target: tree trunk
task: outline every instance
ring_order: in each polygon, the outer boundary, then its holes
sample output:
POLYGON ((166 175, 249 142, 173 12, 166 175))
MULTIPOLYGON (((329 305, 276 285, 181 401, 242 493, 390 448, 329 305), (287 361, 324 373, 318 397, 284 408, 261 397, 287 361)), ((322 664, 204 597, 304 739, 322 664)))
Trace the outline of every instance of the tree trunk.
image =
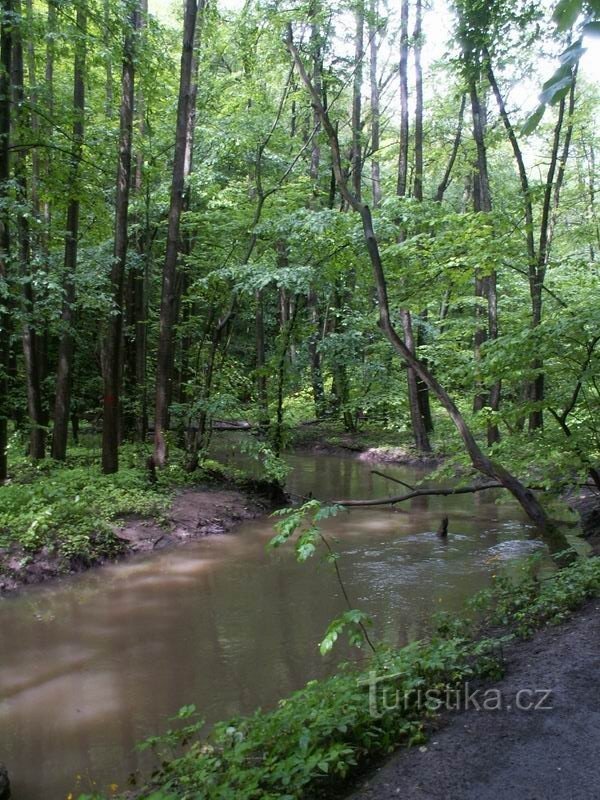
POLYGON ((123 294, 128 242, 128 218, 131 177, 131 165, 134 104, 134 38, 139 25, 139 8, 136 2, 132 7, 130 20, 125 34, 122 72, 119 135, 119 152, 116 185, 114 251, 110 278, 113 307, 103 342, 102 353, 103 385, 102 469, 105 474, 118 472, 120 402, 122 362, 123 294))
MULTIPOLYGON (((145 113, 145 104, 141 89, 137 93, 136 111, 137 121, 136 126, 140 143, 135 160, 135 172, 133 186, 138 206, 139 231, 135 243, 140 262, 134 274, 133 283, 133 355, 132 374, 135 391, 135 437, 138 442, 145 442, 148 428, 147 389, 147 333, 149 264, 151 256, 152 236, 150 226, 150 207, 151 199, 150 186, 144 186, 144 168, 141 144, 146 134, 145 113)), ((140 30, 144 31, 147 25, 148 0, 140 0, 140 30)))
MULTIPOLYGON (((400 148, 398 164, 397 194, 401 197, 406 197, 408 181, 409 125, 408 66, 408 0, 402 0, 401 11, 401 37, 399 73, 400 77, 400 148)), ((415 445, 418 451, 431 452, 431 447, 421 412, 421 406, 419 396, 419 377, 407 362, 407 394, 412 431, 415 445)), ((414 356, 415 350, 411 313, 408 309, 403 309, 401 316, 405 341, 414 356)), ((420 162, 422 171, 422 86, 421 87, 421 97, 417 99, 417 111, 420 103, 421 124, 421 138, 417 146, 415 141, 415 154, 420 162)), ((416 186, 420 188, 422 200, 422 181, 417 181, 416 186)), ((405 235, 401 231, 400 240, 405 235)), ((420 23, 417 19, 417 30, 420 23)))
POLYGON ((360 199, 362 192, 362 129, 361 125, 362 109, 362 91, 364 47, 364 0, 358 0, 355 11, 355 45, 353 91, 352 108, 352 158, 351 162, 352 176, 352 183, 355 195, 360 199))
MULTIPOLYGON (((487 153, 485 143, 485 112, 479 97, 474 77, 470 77, 469 84, 473 124, 473 135, 476 147, 477 155, 474 189, 474 211, 491 214, 492 202, 488 169, 487 153)), ((475 276, 475 293, 477 297, 485 298, 487 302, 487 321, 481 307, 477 307, 478 326, 475 333, 475 359, 481 359, 480 348, 487 339, 496 340, 498 335, 496 278, 496 274, 493 272, 485 277, 475 276)), ((497 380, 488 392, 481 390, 474 400, 474 410, 479 412, 486 404, 495 412, 499 410, 501 386, 497 380)), ((496 422, 489 422, 487 431, 488 445, 499 441, 499 430, 496 422)))
POLYGON ((397 184, 397 195, 403 198, 406 194, 407 188, 408 164, 409 132, 408 87, 408 26, 409 4, 408 0, 401 0, 400 58, 399 65, 400 93, 400 137, 397 184))
MULTIPOLYGON (((420 452, 431 452, 431 447, 421 412, 421 407, 419 401, 419 378, 413 369, 407 365, 407 377, 408 395, 412 429, 416 449, 420 452)), ((411 313, 407 310, 401 310, 401 315, 404 337, 404 341, 413 354, 415 350, 411 313)))
POLYGON ((416 17, 413 37, 414 43, 415 89, 415 118, 414 141, 414 160, 415 166, 413 188, 414 198, 419 201, 423 201, 423 113, 424 109, 423 90, 423 79, 421 59, 422 49, 422 0, 416 0, 416 17))
MULTIPOLYGON (((422 66, 421 62, 422 46, 422 18, 423 14, 422 0, 416 0, 416 15, 414 33, 415 91, 416 98, 415 107, 415 127, 414 156, 415 166, 413 188, 414 197, 418 202, 423 202, 423 186, 424 174, 423 151, 423 116, 424 110, 422 66)), ((433 429, 432 418, 428 388, 419 377, 415 375, 417 403, 421 420, 421 427, 428 435, 433 429)), ((423 337, 423 328, 420 324, 417 329, 417 344, 423 337)), ((427 316, 426 310, 419 315, 419 321, 425 321, 427 316)), ((426 450, 430 450, 429 440, 425 439, 422 443, 426 450)))
MULTIPOLYGON (((11 0, 4 0, 3 6, 0 10, 0 281, 5 284, 8 280, 8 267, 10 255, 10 223, 8 211, 9 187, 9 168, 11 108, 10 91, 12 64, 12 16, 13 8, 11 0)), ((5 306, 0 318, 0 483, 7 479, 7 455, 9 403, 8 399, 10 360, 10 335, 9 328, 10 322, 8 310, 5 306)))
POLYGON ((370 15, 369 29, 370 51, 370 99, 371 121, 371 148, 373 154, 371 160, 372 203, 374 208, 378 208, 382 198, 379 155, 380 143, 380 96, 378 74, 378 52, 379 48, 378 35, 378 20, 379 0, 371 0, 369 9, 370 15))
MULTIPOLYGON (((15 179, 17 199, 20 208, 17 218, 18 249, 22 287, 22 345, 25 368, 27 403, 30 431, 29 455, 34 461, 45 458, 45 423, 41 390, 40 353, 35 316, 35 303, 33 287, 31 236, 29 221, 29 204, 27 174, 27 150, 23 149, 18 153, 15 163, 15 179)), ((34 123, 25 103, 23 37, 22 24, 23 20, 21 2, 17 0, 14 7, 16 16, 19 21, 13 29, 13 51, 12 55, 13 87, 16 108, 15 129, 19 138, 34 123)))
POLYGON ((267 430, 270 424, 268 402, 268 393, 266 369, 265 341, 264 318, 264 303, 262 291, 256 291, 255 296, 255 337, 256 351, 256 380, 257 402, 259 418, 259 425, 262 430, 267 430))
POLYGON ((185 170, 188 139, 188 126, 192 96, 194 57, 194 45, 198 8, 196 0, 186 0, 184 18, 183 38, 176 129, 176 137, 167 234, 167 244, 162 279, 159 334, 156 375, 155 421, 154 449, 152 459, 154 467, 164 467, 167 459, 166 431, 168 426, 168 415, 172 369, 174 333, 176 321, 177 297, 177 264, 180 242, 180 220, 184 204, 186 175, 185 170))
POLYGON ((86 52, 86 35, 87 25, 86 0, 79 0, 77 6, 77 28, 80 34, 75 49, 73 85, 73 109, 74 115, 72 133, 73 146, 69 179, 69 190, 70 194, 67 207, 64 255, 63 300, 61 319, 61 331, 58 350, 54 419, 51 454, 55 460, 65 460, 67 447, 74 345, 73 330, 75 295, 75 274, 77 269, 78 251, 80 200, 79 172, 84 136, 86 52))

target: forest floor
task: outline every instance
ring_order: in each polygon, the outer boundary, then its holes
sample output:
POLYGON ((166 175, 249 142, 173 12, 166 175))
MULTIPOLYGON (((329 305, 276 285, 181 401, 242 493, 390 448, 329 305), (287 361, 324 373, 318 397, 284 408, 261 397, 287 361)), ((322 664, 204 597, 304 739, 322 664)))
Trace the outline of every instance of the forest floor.
POLYGON ((87 569, 126 558, 138 553, 162 549, 184 542, 210 535, 226 533, 244 520, 254 518, 263 514, 273 506, 268 499, 256 493, 237 490, 232 488, 190 487, 180 490, 175 496, 171 505, 160 518, 135 514, 125 515, 111 526, 118 545, 115 555, 105 554, 93 559, 84 559, 79 557, 67 558, 49 547, 43 547, 37 552, 29 553, 17 542, 0 549, 0 595, 55 578, 75 574, 87 569))
POLYGON ((569 621, 559 626, 541 630, 530 640, 513 644, 506 651, 506 676, 493 686, 501 693, 503 709, 491 711, 471 709, 441 717, 426 746, 397 752, 386 763, 365 779, 348 800, 389 800, 400 797, 406 800, 588 800, 600 797, 600 763, 598 759, 598 732, 600 728, 600 601, 593 599, 569 621), (552 692, 544 703, 549 710, 517 710, 516 695, 523 690, 548 690, 552 692))

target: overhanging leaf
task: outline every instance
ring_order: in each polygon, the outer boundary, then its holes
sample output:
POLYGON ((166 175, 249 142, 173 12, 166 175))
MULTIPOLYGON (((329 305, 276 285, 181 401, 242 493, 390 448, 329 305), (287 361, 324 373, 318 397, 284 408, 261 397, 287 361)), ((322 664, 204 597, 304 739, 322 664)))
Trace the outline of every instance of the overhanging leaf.
POLYGON ((553 20, 556 24, 559 31, 565 31, 572 28, 582 10, 582 0, 560 0, 555 9, 553 15, 553 20))
POLYGON ((523 125, 521 130, 523 135, 529 135, 536 129, 540 122, 544 114, 546 108, 546 104, 541 104, 527 119, 523 125))

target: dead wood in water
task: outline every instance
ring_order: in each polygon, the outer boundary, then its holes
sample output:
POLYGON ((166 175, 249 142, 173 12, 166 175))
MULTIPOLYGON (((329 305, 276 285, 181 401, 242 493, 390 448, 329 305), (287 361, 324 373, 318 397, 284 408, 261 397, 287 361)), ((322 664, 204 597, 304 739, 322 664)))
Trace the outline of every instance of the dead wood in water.
POLYGON ((448 496, 478 492, 483 490, 497 488, 504 488, 500 482, 493 482, 479 485, 473 485, 465 487, 428 489, 416 489, 406 494, 393 496, 386 498, 381 498, 362 500, 337 500, 333 501, 336 505, 340 505, 345 507, 387 505, 391 505, 421 496, 448 496))

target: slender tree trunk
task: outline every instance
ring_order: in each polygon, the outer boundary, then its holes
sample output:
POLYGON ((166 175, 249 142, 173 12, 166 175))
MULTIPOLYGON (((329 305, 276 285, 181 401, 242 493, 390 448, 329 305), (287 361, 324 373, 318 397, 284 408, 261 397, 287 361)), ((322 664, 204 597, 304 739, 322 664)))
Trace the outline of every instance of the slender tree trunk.
MULTIPOLYGON (((9 167, 11 112, 10 90, 12 67, 12 16, 13 8, 11 0, 4 0, 0 13, 0 281, 6 285, 9 275, 10 245, 10 223, 8 210, 9 186, 9 167)), ((0 316, 0 483, 7 479, 7 457, 9 402, 8 398, 10 363, 10 320, 8 311, 5 307, 0 316)))
MULTIPOLYGON (((398 162, 397 194, 401 197, 406 197, 408 182, 409 140, 408 54, 408 0, 402 0, 401 11, 401 34, 399 74, 400 80, 400 152, 398 162)), ((407 362, 407 393, 411 425, 415 446, 418 451, 430 452, 431 447, 421 411, 421 405, 419 397, 419 377, 407 362)), ((405 342, 407 347, 415 354, 415 345, 411 312, 405 308, 401 315, 405 342)), ((417 99, 417 109, 420 113, 421 138, 419 142, 415 141, 415 154, 420 163, 422 172, 422 84, 421 95, 417 99)), ((414 185, 421 191, 422 200, 422 180, 417 180, 414 185)), ((401 231, 400 240, 405 235, 401 231)), ((417 31, 420 24, 417 19, 417 31)))
MULTIPOLYGON (((416 98, 415 109, 414 155, 415 165, 413 188, 414 197, 419 203, 423 201, 424 161, 423 156, 423 118, 424 110, 422 65, 421 61, 422 49, 422 19, 423 13, 422 0, 416 0, 416 13, 414 33, 415 91, 416 98)), ((421 427, 427 435, 433 430, 433 426, 428 387, 419 377, 415 375, 416 387, 416 395, 419 412, 421 419, 421 427)), ((416 339, 417 344, 422 343, 424 326, 428 313, 425 309, 419 316, 416 339)), ((428 439, 424 439, 421 445, 426 449, 431 449, 428 439)))
POLYGON ((449 160, 445 172, 436 192, 435 199, 436 202, 442 202, 445 193, 450 183, 452 171, 457 157, 462 137, 462 132, 464 116, 464 112, 466 103, 466 94, 463 94, 461 98, 456 131, 449 160))
POLYGON ((73 84, 73 120, 72 139, 73 145, 69 181, 69 197, 67 209, 64 255, 63 302, 61 318, 61 332, 59 341, 54 412, 54 421, 51 454, 55 460, 65 460, 66 456, 70 410, 72 373, 74 352, 74 342, 73 331, 75 296, 75 275, 77 270, 80 208, 80 195, 79 176, 84 134, 87 13, 86 15, 86 0, 79 0, 77 6, 77 28, 79 36, 75 48, 73 84))
POLYGON ((421 59, 422 51, 422 0, 416 0, 415 7, 416 18, 413 37, 415 76, 415 118, 414 141, 414 158, 415 166, 413 186, 413 193, 416 200, 423 201, 423 116, 424 110, 423 87, 423 79, 421 59))
POLYGON ((352 117, 352 158, 351 162, 352 174, 352 183, 355 195, 360 199, 362 192, 362 93, 364 46, 364 0, 358 0, 355 11, 355 42, 352 117))
MULTIPOLYGON (((513 151, 519 174, 522 199, 524 205, 530 291, 532 310, 532 325, 534 329, 541 324, 543 307, 543 291, 552 238, 553 226, 559 204, 561 189, 570 148, 573 126, 577 72, 573 73, 568 103, 568 123, 559 165, 560 143, 566 108, 565 98, 560 101, 557 122, 555 126, 549 166, 545 184, 538 249, 535 244, 533 207, 525 161, 513 126, 510 119, 493 70, 489 53, 484 51, 487 76, 498 106, 499 111, 513 151)), ((528 388, 528 400, 535 405, 529 416, 529 431, 543 427, 543 412, 542 407, 545 391, 545 378, 543 362, 540 358, 534 358, 531 367, 535 375, 528 388)))
POLYGON ((159 337, 156 374, 155 425, 154 447, 152 462, 155 467, 164 467, 167 459, 166 431, 168 426, 168 415, 177 301, 177 264, 180 242, 180 222, 185 196, 185 170, 188 139, 188 127, 192 97, 194 58, 194 44, 198 9, 196 0, 186 0, 184 18, 184 24, 176 130, 176 136, 167 237, 167 245, 162 278, 159 337))
MULTIPOLYGON (((473 124, 473 133, 477 154, 477 168, 474 189, 474 208, 476 212, 491 213, 492 204, 485 139, 485 111, 480 100, 474 76, 469 78, 469 86, 473 124)), ((494 270, 490 275, 483 277, 476 276, 476 296, 485 298, 487 302, 487 321, 482 308, 478 307, 478 325, 475 335, 475 358, 480 359, 480 348, 487 339, 494 340, 498 337, 496 274, 494 270)), ((488 392, 480 391, 474 402, 474 410, 478 411, 487 404, 495 412, 499 410, 501 386, 497 380, 488 392)), ((499 441, 499 430, 496 423, 490 421, 487 432, 488 445, 499 441)))
POLYGON ((103 0, 103 43, 105 51, 104 63, 105 69, 105 99, 104 104, 106 117, 110 120, 113 116, 113 81, 112 64, 111 41, 111 25, 110 0, 103 0))
POLYGON ((119 151, 116 184, 114 250, 111 272, 112 314, 108 322, 102 348, 103 392, 102 467, 104 474, 117 473, 118 466, 121 378, 122 370, 123 295, 128 242, 128 219, 131 176, 133 119, 134 111, 134 39, 139 26, 139 7, 134 3, 125 35, 122 70, 119 137, 119 151))
POLYGON ((379 155, 380 143, 380 95, 378 73, 378 52, 379 48, 378 35, 378 22, 379 0, 371 0, 369 9, 370 15, 369 29, 370 51, 370 99, 371 121, 371 146, 373 155, 371 161, 372 204, 374 208, 378 208, 382 199, 379 155))
POLYGON ((259 426, 264 430, 268 429, 270 422, 269 418, 268 395, 266 368, 265 340, 264 317, 264 302, 262 290, 255 293, 255 326, 256 348, 256 378, 257 400, 259 419, 259 426))
POLYGON ((397 184, 397 195, 401 197, 406 196, 407 187, 409 140, 408 80, 408 30, 409 0, 401 0, 400 60, 399 65, 400 91, 400 137, 397 184))
MULTIPOLYGON (((313 287, 309 290, 308 301, 309 315, 312 328, 308 341, 308 347, 313 397, 316 418, 321 418, 325 412, 325 396, 322 369, 321 356, 318 345, 320 328, 319 299, 313 287)), ((319 135, 321 123, 318 113, 313 108, 313 128, 315 132, 312 141, 310 168, 310 176, 313 187, 313 197, 309 205, 316 209, 320 206, 318 187, 320 168, 320 151, 319 135)), ((321 36, 318 24, 314 22, 311 26, 311 46, 313 83, 318 94, 322 96, 323 89, 322 82, 322 65, 321 36)))
MULTIPOLYGON (((22 308, 23 314, 22 333, 22 346, 24 359, 30 435, 29 455, 34 461, 45 458, 45 423, 41 390, 41 379, 39 358, 40 354, 35 316, 35 302, 33 286, 31 232, 29 223, 30 211, 30 199, 28 195, 27 166, 27 150, 23 149, 18 153, 15 163, 15 180, 19 210, 17 217, 18 248, 22 286, 22 308)), ((13 29, 13 48, 12 61, 14 98, 17 111, 14 122, 18 139, 31 126, 35 127, 31 115, 26 109, 24 79, 23 19, 21 2, 17 0, 14 6, 17 22, 13 29)), ((32 186, 32 190, 37 194, 37 189, 32 186)), ((35 203, 31 204, 35 212, 35 203)))
MULTIPOLYGON (((135 437, 138 442, 145 442, 148 426, 147 395, 147 334, 149 261, 151 256, 150 204, 151 200, 150 187, 144 185, 144 162, 142 145, 146 132, 145 114, 146 108, 142 92, 140 88, 136 93, 136 126, 139 142, 136 154, 133 184, 137 207, 138 234, 135 240, 135 244, 139 262, 133 276, 132 299, 132 317, 133 349, 130 372, 135 412, 135 437)), ((147 26, 148 0, 140 0, 140 34, 142 37, 147 26)))
MULTIPOLYGON (((564 98, 560 101, 558 119, 555 128, 549 168, 546 180, 538 249, 538 256, 534 279, 531 286, 532 312, 532 324, 535 329, 542 323, 543 303, 543 292, 546 273, 549 262, 555 220, 571 142, 575 104, 576 72, 572 79, 568 103, 564 98), (568 121, 561 155, 560 142, 566 115, 568 121)), ((533 362, 532 367, 536 374, 529 388, 529 400, 534 406, 529 416, 529 430, 533 431, 543 427, 543 413, 542 406, 545 395, 545 372, 542 358, 538 357, 533 362)))

